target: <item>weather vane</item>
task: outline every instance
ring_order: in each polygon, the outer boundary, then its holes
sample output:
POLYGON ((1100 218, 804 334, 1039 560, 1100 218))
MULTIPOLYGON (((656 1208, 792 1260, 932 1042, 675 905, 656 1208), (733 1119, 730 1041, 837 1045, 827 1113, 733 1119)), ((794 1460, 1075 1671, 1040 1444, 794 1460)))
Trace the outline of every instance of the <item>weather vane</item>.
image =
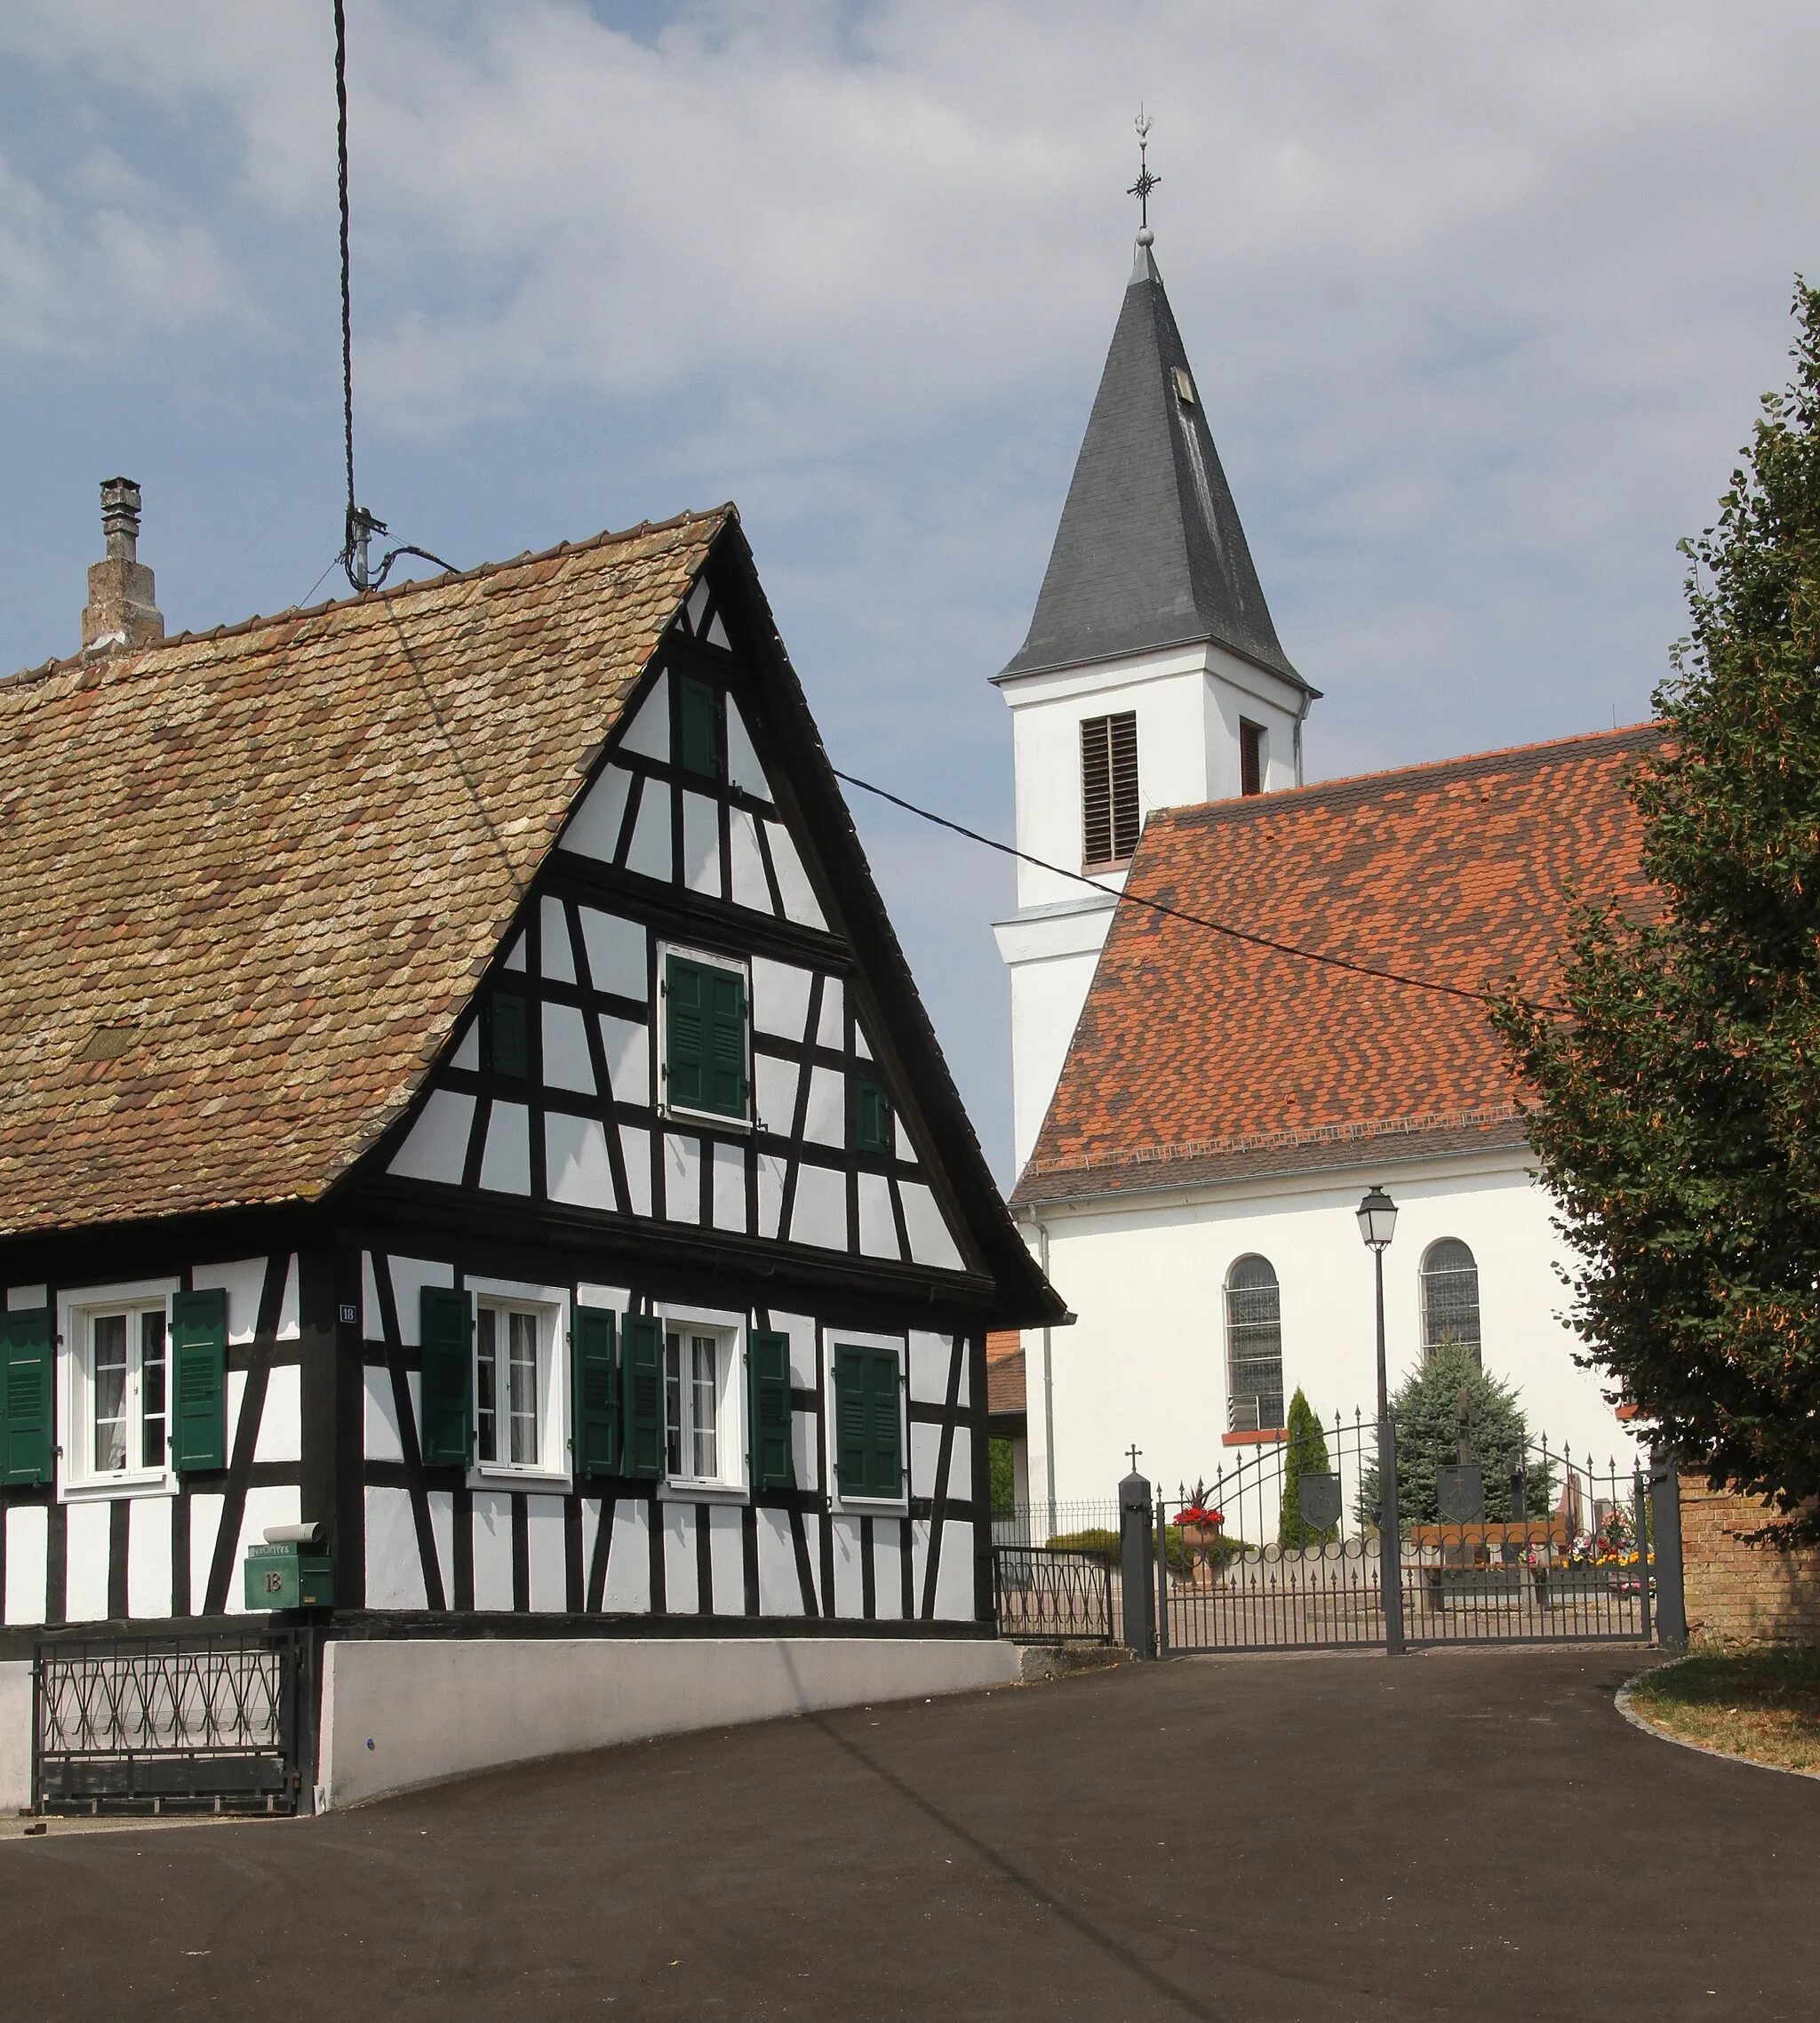
POLYGON ((1149 171, 1147 165, 1147 137, 1153 124, 1140 105, 1140 111, 1134 124, 1140 148, 1140 173, 1128 192, 1140 199, 1140 242, 1147 245, 1152 240, 1147 217, 1148 195, 1162 180, 1149 171))

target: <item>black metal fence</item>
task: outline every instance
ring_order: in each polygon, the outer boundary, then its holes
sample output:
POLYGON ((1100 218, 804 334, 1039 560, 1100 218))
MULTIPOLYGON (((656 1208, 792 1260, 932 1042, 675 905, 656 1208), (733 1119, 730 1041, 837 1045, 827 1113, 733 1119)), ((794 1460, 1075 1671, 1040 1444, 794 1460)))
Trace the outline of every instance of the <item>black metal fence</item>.
POLYGON ((179 1810, 294 1811, 299 1800, 303 1640, 290 1632, 267 1632, 255 1635, 45 1642, 38 1646, 34 1667, 34 1803, 42 1811, 88 1813, 179 1810))
POLYGON ((1001 1635, 1016 1642, 1042 1643, 1080 1642, 1109 1644, 1114 1641, 1117 1624, 1112 1560, 1102 1553, 1034 1546, 998 1546, 993 1549, 994 1603, 1001 1635))
MULTIPOLYGON (((1399 1467, 1401 1513, 1394 1567, 1406 1643, 1649 1641, 1656 1571, 1641 1472, 1554 1450, 1532 1440, 1505 1469, 1465 1459, 1399 1467)), ((1358 1412, 1322 1428, 1321 1450, 1291 1456, 1286 1441, 1265 1443, 1193 1490, 1159 1498, 1150 1535, 1157 1571, 1156 1643, 1161 1652, 1380 1646, 1386 1642, 1376 1422, 1358 1412)))

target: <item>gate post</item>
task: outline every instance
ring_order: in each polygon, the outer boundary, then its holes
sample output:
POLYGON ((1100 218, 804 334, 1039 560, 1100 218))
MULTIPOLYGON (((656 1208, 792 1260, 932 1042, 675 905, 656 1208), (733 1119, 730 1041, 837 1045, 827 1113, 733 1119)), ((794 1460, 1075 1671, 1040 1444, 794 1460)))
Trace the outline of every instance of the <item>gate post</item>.
POLYGON ((1674 1447, 1654 1446, 1650 1449, 1648 1480, 1657 1592, 1656 1614, 1657 1643, 1662 1650, 1679 1655, 1685 1652, 1688 1645, 1679 1492, 1679 1452, 1674 1447))
POLYGON ((1381 1600, 1387 1655, 1404 1654, 1405 1647, 1402 1604, 1401 1532, 1398 1498, 1398 1467, 1394 1416, 1385 1405, 1379 1425, 1380 1525, 1380 1564, 1381 1600))
POLYGON ((1152 1501, 1150 1483, 1134 1468, 1119 1484, 1122 1640, 1139 1658, 1149 1659, 1155 1655, 1150 1546, 1152 1501))

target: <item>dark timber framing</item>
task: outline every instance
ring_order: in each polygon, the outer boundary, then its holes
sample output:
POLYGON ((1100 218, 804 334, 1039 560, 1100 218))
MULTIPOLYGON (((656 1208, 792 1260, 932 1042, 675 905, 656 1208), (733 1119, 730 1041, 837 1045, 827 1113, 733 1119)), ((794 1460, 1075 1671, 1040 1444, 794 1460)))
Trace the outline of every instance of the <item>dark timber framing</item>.
POLYGON ((319 1526, 334 1562, 337 1602, 314 1623, 328 1637, 804 1635, 962 1636, 991 1634, 985 1338, 987 1328, 1062 1319, 994 1189, 878 897, 736 523, 730 519, 611 732, 588 762, 573 807, 616 765, 627 778, 623 818, 606 860, 557 836, 411 1105, 314 1202, 0 1239, 0 1288, 48 1298, 148 1279, 215 1284, 232 1264, 226 1466, 182 1475, 156 1492, 60 1501, 56 1483, 0 1489, 0 1658, 97 1626, 253 1627, 238 1611, 242 1550, 267 1491, 319 1526), (571 1307, 591 1289, 611 1288, 630 1313, 682 1308, 738 1317, 738 1332, 793 1330, 791 1401, 796 1483, 712 1502, 624 1475, 509 1486, 422 1459, 415 1390, 423 1362, 398 1286, 429 1269, 459 1288, 484 1279, 562 1289, 571 1307), (779 1063, 796 1083, 791 1115, 668 1115, 657 1075, 659 943, 807 972, 801 1031, 749 1027, 752 1067, 779 1063), (906 1494, 848 1511, 830 1485, 832 1348, 843 1332, 902 1345, 906 1494), (613 1207, 549 1200, 545 1131, 563 1116, 603 1128, 613 1207), (712 771, 700 696, 694 694, 690 766, 621 747, 639 707, 667 674, 675 723, 682 676, 717 698, 712 771), (437 1091, 473 1100, 465 1155, 446 1179, 403 1179, 387 1171, 437 1091), (766 1235, 760 1162, 781 1172, 775 1227, 788 1232, 802 1173, 839 1174, 845 1243, 766 1235), (592 972, 584 908, 647 928, 647 988, 637 996, 592 972), (503 1103, 526 1105, 527 1191, 480 1187, 491 1115, 503 1103), (594 1094, 549 1085, 543 1059, 545 1012, 580 1014, 594 1094), (720 846, 718 890, 683 882, 683 788, 711 804, 720 846), (645 795, 670 789, 672 879, 631 868, 632 842, 645 795), (663 1217, 666 1132, 697 1141, 702 1179, 697 1219, 663 1217), (480 1044, 466 1067, 454 1058, 499 990, 521 1001, 520 1054, 480 1044), (643 1087, 615 1091, 601 1017, 646 1030, 643 1087), (906 1189, 927 1187, 959 1259, 917 1262, 906 1189), (749 820, 770 908, 734 901, 730 835, 749 820), (797 852, 825 926, 789 918, 773 823, 797 852), (810 1136, 807 1114, 817 1070, 842 1088, 841 1142, 810 1136), (861 1078, 883 1091, 894 1129, 868 1147, 853 1125, 852 1091, 861 1078), (728 713, 735 707, 772 792, 732 779, 728 713), (713 1197, 716 1150, 744 1174, 744 1218, 713 1197), (573 980, 545 972, 545 907, 567 934, 573 980), (483 1542, 491 1581, 509 1559, 509 1605, 475 1606, 483 1542), (644 1133, 651 1167, 640 1186, 627 1171, 620 1127, 644 1133), (477 1503, 504 1508, 507 1545, 482 1536, 477 1503), (862 1186, 890 1207, 862 1247, 862 1186), (372 1605, 371 1574, 383 1597, 415 1582, 422 1606, 372 1605), (373 1451, 379 1419, 395 1431, 395 1452, 373 1451), (827 1027, 823 1011, 838 986, 842 1017, 827 1027))

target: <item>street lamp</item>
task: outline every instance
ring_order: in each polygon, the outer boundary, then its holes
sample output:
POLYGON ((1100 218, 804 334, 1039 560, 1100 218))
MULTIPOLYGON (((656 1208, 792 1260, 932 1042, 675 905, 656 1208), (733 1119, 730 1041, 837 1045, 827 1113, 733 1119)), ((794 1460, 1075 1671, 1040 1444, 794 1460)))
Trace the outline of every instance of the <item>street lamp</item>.
POLYGON ((1381 1187, 1375 1185, 1363 1198, 1356 1213, 1361 1238, 1373 1253, 1376 1282, 1377 1364, 1380 1515, 1380 1581, 1388 1654, 1401 1654, 1404 1651, 1400 1525, 1398 1508, 1395 1437, 1388 1404, 1382 1253, 1393 1239, 1397 1213, 1395 1204, 1381 1187))

